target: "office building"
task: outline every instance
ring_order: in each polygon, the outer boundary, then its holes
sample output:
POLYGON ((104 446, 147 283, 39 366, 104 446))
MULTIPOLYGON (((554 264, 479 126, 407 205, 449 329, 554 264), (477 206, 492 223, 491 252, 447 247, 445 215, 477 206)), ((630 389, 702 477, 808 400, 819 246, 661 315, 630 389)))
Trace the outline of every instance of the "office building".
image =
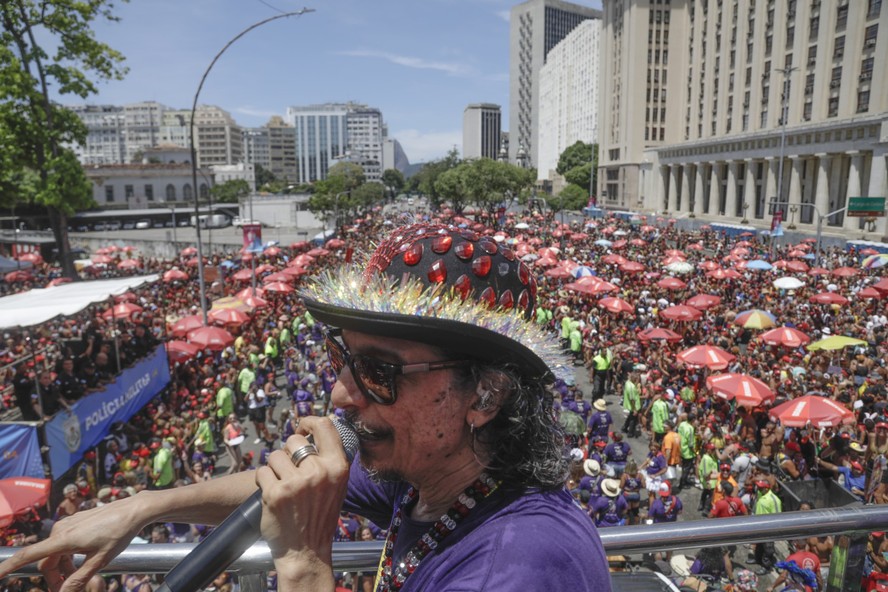
POLYGON ((509 130, 511 137, 509 151, 510 161, 516 163, 519 150, 526 152, 528 159, 527 166, 536 167, 539 152, 538 137, 539 115, 539 73, 550 51, 583 21, 601 16, 599 11, 583 6, 559 0, 529 0, 513 7, 510 14, 510 79, 509 130))
POLYGON ((469 104, 464 110, 463 119, 463 142, 462 155, 464 159, 482 158, 496 159, 499 155, 501 127, 501 111, 499 105, 487 103, 469 104))
POLYGON ((278 179, 296 183, 297 175, 296 158, 295 154, 296 146, 296 137, 295 128, 287 123, 279 116, 272 116, 266 126, 268 142, 268 164, 266 168, 278 179))
POLYGON ((84 144, 76 144, 69 146, 75 153, 80 163, 86 165, 118 164, 124 162, 126 150, 124 130, 126 126, 122 107, 110 105, 83 105, 69 108, 81 119, 87 130, 86 140, 84 144))
POLYGON ((242 130, 228 112, 216 106, 201 105, 196 109, 194 124, 197 155, 197 162, 200 167, 209 167, 215 165, 231 165, 243 162, 243 135, 242 130))
POLYGON ((346 151, 354 161, 359 163, 364 171, 365 182, 381 182, 382 175, 383 147, 383 140, 387 133, 381 112, 377 109, 364 106, 353 106, 349 110, 346 120, 346 126, 348 146, 346 151))
POLYGON ((577 142, 597 143, 599 84, 599 49, 601 24, 599 19, 589 19, 580 24, 549 52, 546 63, 540 70, 539 83, 540 90, 537 169, 538 179, 555 181, 557 161, 564 150, 577 142))
MULTIPOLYGON (((270 170, 271 166, 269 129, 266 127, 258 127, 256 128, 243 128, 243 137, 244 162, 256 166, 260 166, 266 170, 270 170)), ((294 140, 294 151, 295 149, 295 138, 294 140)))
POLYGON ((775 201, 789 227, 814 229, 822 216, 824 232, 857 233, 872 225, 876 236, 886 235, 885 217, 868 222, 836 212, 846 206, 848 197, 863 196, 881 197, 887 194, 886 156, 888 152, 888 79, 888 10, 880 0, 604 0, 602 27, 602 94, 599 121, 599 203, 612 208, 664 211, 677 215, 769 225, 775 201))

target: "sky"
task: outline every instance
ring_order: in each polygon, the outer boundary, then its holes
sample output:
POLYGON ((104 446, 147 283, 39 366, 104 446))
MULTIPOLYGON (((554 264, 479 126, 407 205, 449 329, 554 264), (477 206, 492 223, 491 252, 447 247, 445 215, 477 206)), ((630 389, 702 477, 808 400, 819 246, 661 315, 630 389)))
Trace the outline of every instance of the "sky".
MULTIPOLYGON (((462 151, 462 112, 469 103, 488 102, 502 106, 504 131, 508 128, 509 72, 509 11, 515 0, 316 0, 308 4, 293 0, 132 0, 114 5, 119 22, 96 22, 96 38, 124 54, 129 71, 123 81, 100 82, 98 94, 84 101, 61 97, 63 104, 124 104, 152 99, 173 108, 190 108, 201 76, 219 50, 240 31, 257 22, 280 13, 309 8, 315 12, 273 21, 246 34, 227 49, 212 69, 201 92, 199 103, 216 105, 228 111, 242 127, 262 126, 273 115, 285 116, 286 107, 351 100, 381 109, 391 137, 398 139, 412 164, 442 158, 453 146, 462 151)), ((578 0, 579 4, 600 8, 600 0, 578 0)))

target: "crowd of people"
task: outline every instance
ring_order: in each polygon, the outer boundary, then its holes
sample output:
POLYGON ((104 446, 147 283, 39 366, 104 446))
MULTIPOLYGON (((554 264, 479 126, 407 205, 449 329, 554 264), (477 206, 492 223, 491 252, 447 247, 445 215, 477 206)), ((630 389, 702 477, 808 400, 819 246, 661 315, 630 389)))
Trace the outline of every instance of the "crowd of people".
MULTIPOLYGON (((565 433, 564 453, 571 461, 565 485, 598 528, 813 508, 812 502, 787 494, 791 482, 835 478, 853 498, 866 503, 888 503, 888 398, 888 325, 879 268, 861 268, 862 253, 829 249, 820 254, 820 267, 811 269, 811 243, 773 245, 755 236, 729 237, 707 229, 682 233, 666 220, 610 218, 565 224, 550 216, 530 213, 475 221, 444 211, 440 218, 506 245, 538 279, 534 323, 560 337, 578 378, 562 377, 555 382, 555 413, 565 433), (811 394, 833 401, 847 412, 840 419, 796 425, 771 413, 779 404, 811 394), (749 400, 714 388, 710 379, 722 372, 753 377, 768 389, 768 396, 749 400), (753 311, 808 338, 798 345, 772 345, 759 338, 766 328, 742 322, 753 311), (686 363, 679 354, 695 346, 712 346, 728 354, 720 364, 686 363), (810 350, 805 346, 833 335, 854 338, 846 347, 810 350), (773 285, 779 276, 800 279, 803 285, 790 291, 773 285), (823 293, 844 297, 842 304, 822 304, 809 297, 823 293), (687 305, 686 315, 670 320, 670 308, 687 305), (768 269, 748 263, 766 261, 768 269)), ((301 417, 337 414, 329 398, 337 377, 324 350, 324 328, 292 294, 259 289, 247 320, 226 325, 231 342, 171 361, 171 383, 164 394, 127 422, 116 423, 103 443, 87 454, 62 485, 64 497, 50 513, 35 511, 3 532, 8 545, 28 544, 46 536, 50 522, 151 489, 167 489, 259 467, 294 433, 301 417), (258 458, 242 449, 248 439, 261 446, 258 458)), ((7 379, 24 419, 46 419, 115 378, 117 372, 168 340, 176 319, 194 314, 199 290, 189 255, 170 261, 140 258, 140 270, 162 274, 174 268, 186 271, 188 278, 152 283, 128 295, 143 309, 129 318, 107 318, 111 303, 7 337, 6 361, 15 369, 7 379)), ((736 573, 736 562, 754 566, 761 577, 779 566, 780 586, 798 579, 785 561, 811 570, 814 590, 826 579, 833 543, 831 536, 793 542, 790 557, 778 557, 772 544, 756 544, 745 558, 729 547, 711 549, 696 560, 694 569, 738 582, 750 576, 736 573)), ((308 244, 261 255, 261 277, 296 265, 306 273, 291 275, 292 283, 341 265, 348 243, 363 244, 385 234, 392 223, 372 215, 347 229, 341 248, 309 251, 308 244)), ((200 524, 151 523, 140 535, 145 542, 187 542, 201 540, 211 529, 200 524)), ((337 540, 384 539, 386 526, 344 511, 335 534, 337 540)), ((868 570, 887 573, 885 535, 872 533, 868 570)), ((151 578, 130 575, 108 582, 108 586, 147 590, 151 578)), ((233 296, 249 284, 223 280, 218 296, 233 296)), ((370 590, 373 579, 353 574, 348 582, 357 590, 370 590)), ((215 265, 240 255, 220 252, 211 257, 215 265)), ((34 582, 23 580, 11 589, 30 590, 34 582)))

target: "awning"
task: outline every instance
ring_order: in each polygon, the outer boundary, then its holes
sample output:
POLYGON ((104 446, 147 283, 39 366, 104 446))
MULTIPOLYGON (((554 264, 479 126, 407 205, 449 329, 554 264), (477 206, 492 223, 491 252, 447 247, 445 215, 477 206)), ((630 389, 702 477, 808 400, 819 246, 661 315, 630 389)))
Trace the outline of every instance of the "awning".
POLYGON ((27 327, 40 324, 57 317, 74 315, 94 303, 106 302, 111 296, 122 294, 132 289, 159 280, 159 275, 129 277, 109 280, 75 282, 49 288, 37 289, 0 298, 0 330, 18 327, 27 327))

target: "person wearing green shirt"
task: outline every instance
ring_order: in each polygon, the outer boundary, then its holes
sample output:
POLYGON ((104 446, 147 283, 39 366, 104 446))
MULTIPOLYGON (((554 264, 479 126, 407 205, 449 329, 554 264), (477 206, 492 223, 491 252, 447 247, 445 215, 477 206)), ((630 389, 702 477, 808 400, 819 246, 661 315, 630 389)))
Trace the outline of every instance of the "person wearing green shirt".
POLYGON ((689 419, 687 413, 682 413, 679 417, 679 424, 677 427, 677 431, 681 439, 680 446, 682 469, 682 476, 678 488, 680 489, 693 484, 693 475, 696 458, 696 435, 694 425, 689 419))
POLYGON ((285 324, 281 329, 279 341, 282 348, 286 349, 290 344, 292 340, 292 335, 290 330, 285 324))
POLYGON ((669 407, 663 398, 663 394, 655 394, 651 409, 651 427, 653 434, 653 440, 660 445, 666 430, 663 422, 668 419, 669 413, 669 407))
POLYGON ((569 316, 565 315, 561 320, 561 339, 566 342, 569 338, 572 320, 569 316))
POLYGON ((631 371, 623 387, 623 407, 628 413, 626 420, 621 431, 633 437, 638 437, 639 433, 639 414, 641 407, 641 402, 639 390, 636 383, 639 374, 635 371, 631 371))
POLYGON ((234 410, 234 394, 232 389, 227 384, 223 384, 217 392, 215 400, 216 402, 216 417, 224 421, 234 410))
POLYGON ((582 335, 578 327, 572 327, 569 335, 570 349, 575 358, 576 359, 580 359, 582 348, 582 341, 583 343, 582 335))
POLYGON ((152 463, 152 474, 154 489, 167 489, 173 484, 175 477, 173 466, 173 455, 172 444, 165 439, 161 442, 154 441, 152 448, 157 448, 152 463))
POLYGON ((251 365, 246 365, 240 372, 238 375, 238 388, 241 395, 245 395, 249 390, 250 385, 256 380, 256 374, 251 365))
POLYGON ((701 457, 699 462, 697 471, 702 490, 698 511, 708 514, 711 509, 711 503, 718 476, 718 463, 715 457, 715 447, 711 442, 707 442, 704 446, 704 453, 701 457))
POLYGON ((685 403, 694 403, 696 399, 696 395, 694 390, 688 385, 685 385, 680 391, 680 396, 681 400, 685 403))
POLYGON ((199 421, 198 426, 195 432, 195 437, 201 439, 204 443, 204 450, 207 454, 214 455, 216 451, 216 446, 212 428, 209 419, 203 411, 198 414, 199 421))
MULTIPOLYGON (((759 515, 776 514, 782 512, 782 502, 773 492, 769 481, 762 479, 755 482, 757 496, 754 506, 754 515, 759 515)), ((756 573, 763 575, 768 572, 775 562, 774 553, 774 547, 773 543, 759 543, 755 545, 754 556, 755 562, 763 567, 756 573)))

